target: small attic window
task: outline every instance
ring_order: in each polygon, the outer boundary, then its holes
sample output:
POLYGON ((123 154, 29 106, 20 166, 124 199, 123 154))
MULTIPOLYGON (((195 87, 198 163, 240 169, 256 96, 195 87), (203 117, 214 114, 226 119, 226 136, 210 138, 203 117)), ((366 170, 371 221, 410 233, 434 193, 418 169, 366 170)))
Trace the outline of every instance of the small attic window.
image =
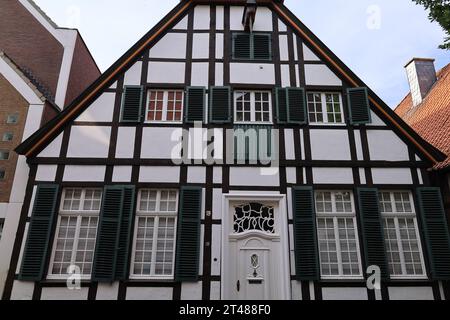
POLYGON ((272 60, 272 47, 271 49, 272 42, 271 35, 263 33, 233 33, 233 59, 238 60, 261 60, 268 61, 272 60))

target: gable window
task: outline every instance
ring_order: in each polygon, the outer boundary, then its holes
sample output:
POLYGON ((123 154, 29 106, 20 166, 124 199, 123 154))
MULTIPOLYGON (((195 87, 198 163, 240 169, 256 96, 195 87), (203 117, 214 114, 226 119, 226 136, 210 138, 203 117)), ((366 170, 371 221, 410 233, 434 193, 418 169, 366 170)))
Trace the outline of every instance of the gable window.
POLYGON ((381 191, 379 195, 380 208, 383 220, 385 241, 391 278, 407 278, 411 277, 418 278, 426 278, 426 274, 416 215, 413 204, 412 193, 408 191, 395 191, 395 192, 381 191))
POLYGON ((354 206, 353 196, 351 192, 319 191, 315 193, 315 199, 317 219, 317 226, 318 242, 320 257, 320 266, 322 278, 362 278, 362 273, 361 260, 359 246, 356 217, 354 206))
POLYGON ((308 106, 308 111, 309 119, 310 123, 340 124, 345 122, 344 121, 342 103, 342 98, 341 94, 337 93, 328 93, 310 92, 307 94, 308 106))
POLYGON ((271 49, 272 42, 270 34, 254 33, 234 33, 232 46, 233 50, 233 59, 240 60, 272 60, 272 47, 271 49))
POLYGON ((176 226, 178 207, 178 191, 174 190, 153 190, 145 189, 139 191, 135 228, 131 272, 131 278, 158 278, 169 279, 173 278, 174 272, 175 248, 176 226))
POLYGON ((1 150, 0 151, 0 160, 8 160, 10 155, 10 152, 9 151, 1 150))
POLYGON ((3 142, 9 142, 13 140, 13 133, 7 132, 3 134, 2 139, 3 142))
POLYGON ((235 123, 272 123, 272 100, 271 93, 267 91, 238 91, 234 93, 235 109, 235 123))
POLYGON ((67 277, 67 270, 70 265, 74 265, 80 268, 81 275, 83 279, 90 279, 94 255, 98 224, 102 195, 102 189, 96 189, 66 188, 63 192, 59 213, 58 221, 48 278, 63 278, 67 277))
POLYGON ((148 90, 148 102, 146 110, 146 121, 151 122, 173 122, 178 123, 182 121, 183 113, 183 104, 184 92, 181 90, 148 90))
POLYGON ((18 118, 19 118, 18 114, 11 114, 7 116, 7 124, 17 124, 18 122, 18 118))

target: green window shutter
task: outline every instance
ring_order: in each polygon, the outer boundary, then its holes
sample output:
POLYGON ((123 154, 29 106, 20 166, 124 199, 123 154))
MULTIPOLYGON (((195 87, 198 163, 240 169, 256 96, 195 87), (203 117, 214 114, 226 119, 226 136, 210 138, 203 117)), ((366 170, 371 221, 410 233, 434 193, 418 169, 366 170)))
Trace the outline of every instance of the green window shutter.
POLYGON ((365 258, 366 266, 376 265, 380 268, 382 277, 384 279, 389 279, 389 273, 385 247, 383 226, 379 207, 378 190, 370 188, 359 188, 358 191, 359 206, 363 240, 365 252, 365 258))
POLYGON ((31 219, 28 230, 28 233, 23 255, 19 279, 25 281, 38 281, 42 280, 47 256, 50 238, 54 223, 54 219, 56 212, 56 202, 59 189, 57 185, 38 185, 35 198, 31 219))
POLYGON ((288 123, 293 124, 305 124, 307 121, 307 110, 306 105, 305 90, 302 88, 287 88, 287 113, 288 123))
POLYGON ((125 86, 124 89, 122 101, 121 122, 140 122, 141 120, 142 109, 143 95, 143 86, 125 86))
POLYGON ((209 91, 209 123, 230 123, 232 119, 231 100, 231 87, 211 87, 209 91))
POLYGON ((94 260, 93 265, 92 279, 95 281, 104 282, 112 282, 115 278, 116 267, 119 244, 119 237, 121 228, 122 210, 124 202, 124 191, 123 187, 110 186, 106 186, 104 190, 102 205, 100 216, 94 260))
POLYGON ((233 58, 236 59, 247 59, 245 60, 251 59, 251 35, 248 33, 236 33, 234 34, 233 35, 233 58))
POLYGON ((320 272, 318 252, 317 242, 316 223, 313 189, 310 187, 294 187, 292 190, 292 203, 294 222, 294 245, 296 277, 297 280, 316 280, 320 279, 320 272))
POLYGON ((287 90, 284 88, 277 87, 275 90, 276 100, 276 108, 277 122, 281 124, 286 123, 288 119, 287 114, 287 90))
POLYGON ((271 38, 271 34, 253 34, 253 39, 252 37, 253 45, 253 59, 258 60, 271 60, 272 58, 271 38))
POLYGON ((431 270, 431 275, 434 280, 450 280, 450 241, 448 228, 440 190, 439 188, 419 188, 417 192, 422 222, 427 248, 431 270))
POLYGON ((185 123, 193 123, 197 121, 204 122, 205 105, 206 89, 203 87, 188 87, 186 90, 186 104, 185 123))
POLYGON ((371 123, 371 117, 369 101, 367 88, 349 88, 347 94, 348 92, 348 104, 349 108, 350 120, 351 124, 366 124, 371 123))
POLYGON ((176 281, 198 281, 198 276, 200 249, 200 226, 202 199, 202 189, 198 187, 182 187, 180 197, 180 207, 178 221, 177 239, 176 266, 175 277, 176 281))
POLYGON ((134 211, 135 197, 135 188, 132 186, 125 186, 124 189, 124 197, 119 236, 119 241, 117 257, 116 270, 116 280, 125 280, 128 275, 128 267, 129 263, 128 259, 129 255, 129 250, 132 230, 131 230, 134 211))

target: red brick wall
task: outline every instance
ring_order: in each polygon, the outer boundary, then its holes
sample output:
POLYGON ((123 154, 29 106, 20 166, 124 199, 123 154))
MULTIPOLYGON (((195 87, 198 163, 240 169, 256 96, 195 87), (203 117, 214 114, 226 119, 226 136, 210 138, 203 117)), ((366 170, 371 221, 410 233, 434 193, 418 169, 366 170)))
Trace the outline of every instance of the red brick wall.
POLYGON ((18 0, 0 0, 0 49, 13 59, 19 66, 29 68, 33 73, 50 91, 55 96, 64 49, 62 45, 36 20, 27 9, 22 6, 18 0))
POLYGON ((75 47, 74 55, 71 68, 71 73, 69 78, 68 89, 66 95, 65 105, 68 105, 80 94, 95 80, 100 76, 100 72, 85 44, 83 40, 79 34, 78 34, 75 47))

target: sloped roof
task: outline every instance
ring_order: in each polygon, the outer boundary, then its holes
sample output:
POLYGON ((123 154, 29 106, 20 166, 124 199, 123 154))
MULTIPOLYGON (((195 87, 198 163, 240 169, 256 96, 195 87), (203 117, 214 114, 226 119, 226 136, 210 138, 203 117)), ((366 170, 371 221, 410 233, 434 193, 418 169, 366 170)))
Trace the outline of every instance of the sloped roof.
POLYGON ((437 81, 419 106, 414 107, 412 101, 411 94, 408 94, 395 110, 398 115, 426 140, 448 156, 445 160, 435 165, 434 169, 439 169, 450 168, 450 63, 437 73, 437 81))
MULTIPOLYGON (((187 11, 197 4, 206 4, 219 3, 223 4, 223 0, 183 0, 142 38, 75 100, 56 117, 15 149, 18 153, 31 157, 36 155, 46 146, 73 120, 86 109, 93 100, 100 94, 102 90, 107 88, 114 82, 117 75, 126 70, 148 48, 156 43, 162 34, 177 23, 187 11)), ((257 0, 258 3, 269 5, 287 25, 291 26, 296 33, 305 40, 306 44, 314 50, 326 62, 335 73, 343 78, 353 87, 369 87, 359 78, 315 35, 279 0, 257 0)), ((393 127, 396 132, 403 136, 413 144, 421 155, 434 164, 444 159, 445 155, 424 140, 413 130, 369 88, 369 99, 371 104, 381 113, 384 120, 393 127)), ((229 0, 229 4, 245 4, 246 0, 229 0)))
POLYGON ((8 64, 23 80, 33 91, 39 99, 43 101, 43 102, 47 101, 54 108, 59 112, 61 111, 59 107, 53 102, 52 98, 47 96, 46 91, 41 88, 38 83, 35 82, 35 78, 32 77, 23 70, 4 52, 0 51, 0 58, 8 64))

